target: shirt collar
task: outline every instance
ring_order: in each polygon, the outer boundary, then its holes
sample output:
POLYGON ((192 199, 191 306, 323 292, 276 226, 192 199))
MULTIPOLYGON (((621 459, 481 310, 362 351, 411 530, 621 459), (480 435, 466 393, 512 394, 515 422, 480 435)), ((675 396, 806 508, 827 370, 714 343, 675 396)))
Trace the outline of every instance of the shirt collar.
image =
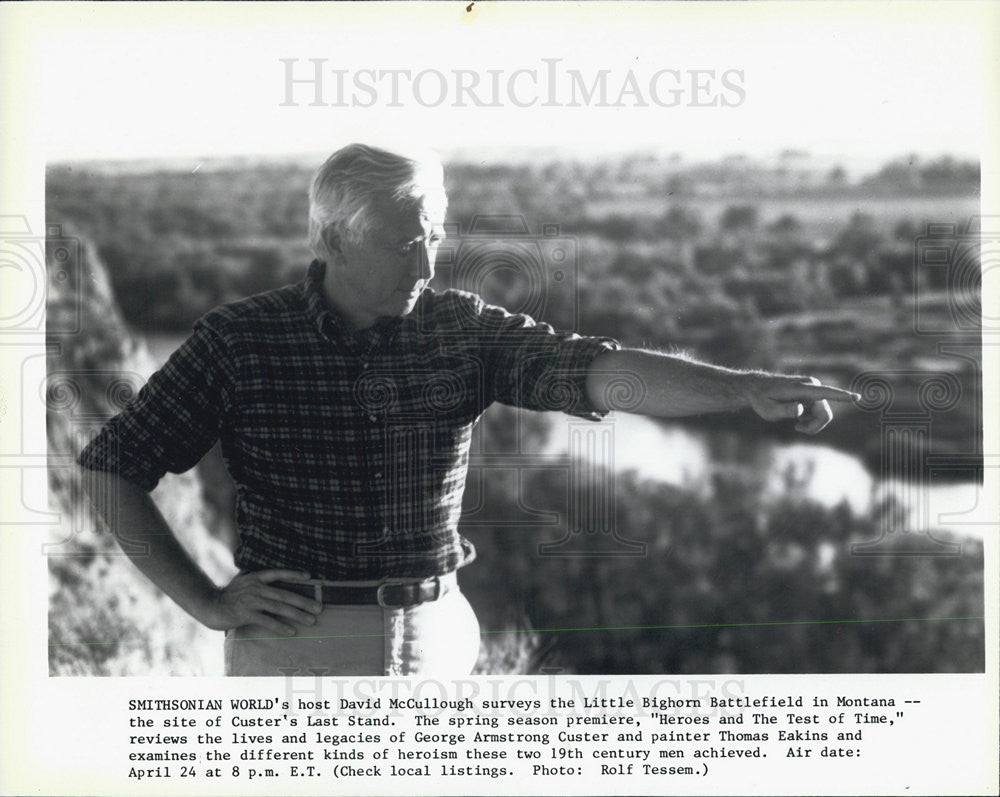
POLYGON ((391 342, 403 322, 402 318, 387 317, 378 319, 371 327, 363 330, 354 330, 340 313, 329 305, 323 289, 326 267, 326 262, 314 259, 309 266, 302 287, 308 315, 315 324, 321 335, 333 340, 341 341, 362 354, 371 353, 384 341, 391 342))

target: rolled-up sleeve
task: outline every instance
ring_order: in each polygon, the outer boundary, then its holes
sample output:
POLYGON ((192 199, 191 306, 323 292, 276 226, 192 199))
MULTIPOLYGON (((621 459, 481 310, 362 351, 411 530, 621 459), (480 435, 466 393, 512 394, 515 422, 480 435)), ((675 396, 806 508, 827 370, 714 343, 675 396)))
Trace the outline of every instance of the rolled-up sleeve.
POLYGON ((587 376, 593 361, 600 353, 622 348, 616 340, 602 337, 587 337, 572 333, 559 332, 547 323, 541 323, 524 314, 512 314, 499 307, 488 305, 479 300, 476 310, 483 337, 483 353, 490 399, 505 404, 538 411, 558 411, 582 418, 598 421, 607 414, 594 407, 587 394, 587 376))
POLYGON ((129 405, 109 421, 78 457, 78 463, 88 469, 114 473, 151 491, 166 472, 181 473, 197 464, 218 438, 222 420, 231 405, 234 381, 234 364, 228 348, 221 335, 202 320, 196 323, 192 334, 157 372, 153 374, 129 405))

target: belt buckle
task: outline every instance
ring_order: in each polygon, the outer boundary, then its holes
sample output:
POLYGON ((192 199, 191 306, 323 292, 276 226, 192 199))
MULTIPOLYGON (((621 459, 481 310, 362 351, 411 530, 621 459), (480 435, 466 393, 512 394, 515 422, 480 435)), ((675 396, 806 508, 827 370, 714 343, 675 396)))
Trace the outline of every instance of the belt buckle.
MULTIPOLYGON (((424 584, 426 580, 420 581, 414 581, 406 579, 386 579, 378 585, 376 593, 377 604, 381 607, 387 609, 407 608, 409 606, 415 606, 428 601, 426 600, 419 600, 410 604, 390 604, 385 601, 384 591, 387 587, 401 585, 412 585, 418 588, 424 584)), ((435 576, 433 579, 435 587, 435 592, 434 597, 427 600, 435 601, 439 599, 441 594, 441 579, 435 576)))

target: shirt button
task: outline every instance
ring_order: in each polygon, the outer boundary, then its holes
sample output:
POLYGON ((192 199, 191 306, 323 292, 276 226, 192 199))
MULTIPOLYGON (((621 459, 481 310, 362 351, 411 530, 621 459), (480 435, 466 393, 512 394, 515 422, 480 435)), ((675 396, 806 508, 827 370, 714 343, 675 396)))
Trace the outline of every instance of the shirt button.
POLYGON ((362 361, 361 367, 363 370, 368 368, 369 367, 369 363, 366 361, 362 361))
POLYGON ((378 420, 376 415, 372 414, 371 413, 368 417, 371 422, 374 423, 378 420))
POLYGON ((377 479, 377 480, 382 478, 382 472, 376 472, 374 475, 375 479, 377 479))

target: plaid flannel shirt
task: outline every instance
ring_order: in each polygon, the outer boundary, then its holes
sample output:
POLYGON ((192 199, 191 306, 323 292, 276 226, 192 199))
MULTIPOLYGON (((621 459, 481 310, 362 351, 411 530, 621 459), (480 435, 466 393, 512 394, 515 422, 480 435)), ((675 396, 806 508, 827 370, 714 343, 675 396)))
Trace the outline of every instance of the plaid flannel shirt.
POLYGON ((601 417, 586 399, 585 380, 589 364, 600 352, 619 347, 613 340, 557 333, 549 326, 486 304, 476 294, 425 289, 411 315, 381 320, 371 328, 353 333, 323 299, 324 263, 315 261, 302 282, 217 308, 197 321, 192 334, 120 414, 112 418, 78 458, 86 468, 115 472, 151 491, 166 472, 182 472, 194 466, 217 440, 237 488, 236 517, 239 539, 234 561, 243 570, 284 567, 307 571, 316 579, 364 579, 441 575, 472 561, 476 551, 457 531, 473 424, 493 401, 536 410, 557 410, 596 420, 601 417))

